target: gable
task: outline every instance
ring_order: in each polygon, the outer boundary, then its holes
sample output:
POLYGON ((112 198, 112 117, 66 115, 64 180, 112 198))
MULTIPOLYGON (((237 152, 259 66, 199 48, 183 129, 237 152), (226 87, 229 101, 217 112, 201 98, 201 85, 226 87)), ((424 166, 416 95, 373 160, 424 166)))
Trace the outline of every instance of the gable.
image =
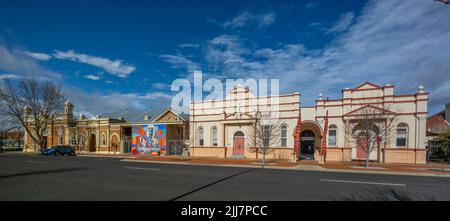
POLYGON ((375 84, 368 82, 366 82, 362 84, 355 88, 354 90, 365 89, 381 89, 381 87, 375 84))
POLYGON ((153 122, 178 122, 182 121, 181 117, 180 117, 172 112, 169 108, 168 110, 164 111, 161 115, 156 118, 155 119, 153 122))
POLYGON ((366 105, 364 106, 348 112, 343 116, 356 116, 369 113, 379 113, 382 111, 383 111, 387 114, 395 114, 395 112, 381 108, 370 105, 366 105))

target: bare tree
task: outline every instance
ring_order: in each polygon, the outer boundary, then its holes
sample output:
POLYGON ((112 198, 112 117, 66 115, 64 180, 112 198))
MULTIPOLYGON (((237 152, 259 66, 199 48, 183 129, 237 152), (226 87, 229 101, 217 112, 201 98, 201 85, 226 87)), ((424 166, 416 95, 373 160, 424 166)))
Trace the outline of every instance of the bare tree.
POLYGON ((369 167, 370 153, 377 148, 379 157, 381 154, 381 145, 383 145, 383 159, 384 157, 386 144, 392 134, 392 130, 397 120, 398 113, 385 108, 376 107, 376 106, 367 105, 355 111, 352 116, 353 118, 344 122, 344 131, 350 143, 354 143, 357 147, 365 151, 365 167, 369 167))
POLYGON ((45 145, 44 135, 47 128, 63 110, 66 97, 63 93, 60 87, 48 81, 43 82, 28 78, 23 78, 18 81, 12 81, 9 79, 4 79, 4 84, 0 89, 0 114, 10 118, 22 126, 31 139, 41 148, 46 148, 45 145))
POLYGON ((266 155, 272 151, 273 151, 273 147, 279 145, 281 129, 281 125, 279 119, 272 116, 270 112, 264 114, 260 111, 256 111, 256 112, 253 118, 253 121, 250 127, 249 134, 246 139, 250 147, 250 152, 261 154, 263 155, 262 167, 264 167, 266 163, 266 155))

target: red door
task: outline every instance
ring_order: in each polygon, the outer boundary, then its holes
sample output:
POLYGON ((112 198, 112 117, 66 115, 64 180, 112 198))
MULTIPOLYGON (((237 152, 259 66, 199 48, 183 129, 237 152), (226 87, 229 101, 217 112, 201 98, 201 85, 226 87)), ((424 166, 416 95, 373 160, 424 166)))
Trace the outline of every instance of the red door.
POLYGON ((234 135, 233 150, 233 155, 244 155, 244 150, 245 138, 243 133, 242 132, 238 132, 234 135))
POLYGON ((366 139, 362 138, 358 138, 357 141, 357 158, 360 159, 366 159, 366 155, 367 143, 366 139))

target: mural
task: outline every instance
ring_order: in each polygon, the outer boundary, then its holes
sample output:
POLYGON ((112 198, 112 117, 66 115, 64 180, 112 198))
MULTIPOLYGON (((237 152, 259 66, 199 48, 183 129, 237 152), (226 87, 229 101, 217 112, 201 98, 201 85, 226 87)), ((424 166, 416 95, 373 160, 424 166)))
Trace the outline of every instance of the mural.
POLYGON ((155 125, 140 125, 132 127, 132 136, 131 153, 132 155, 139 154, 150 154, 153 156, 166 156, 166 124, 157 124, 155 125))

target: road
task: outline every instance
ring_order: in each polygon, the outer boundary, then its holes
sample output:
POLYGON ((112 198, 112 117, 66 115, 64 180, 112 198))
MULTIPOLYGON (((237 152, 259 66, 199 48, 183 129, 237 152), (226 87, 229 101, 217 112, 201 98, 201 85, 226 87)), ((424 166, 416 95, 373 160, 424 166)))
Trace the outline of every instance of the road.
POLYGON ((0 200, 159 200, 163 201, 172 200, 220 200, 229 201, 248 200, 252 201, 277 200, 346 200, 387 199, 378 197, 398 195, 407 199, 422 200, 450 200, 450 178, 440 177, 430 177, 366 174, 287 170, 185 165, 130 162, 126 162, 113 158, 82 157, 28 156, 20 154, 0 154, 0 200))

